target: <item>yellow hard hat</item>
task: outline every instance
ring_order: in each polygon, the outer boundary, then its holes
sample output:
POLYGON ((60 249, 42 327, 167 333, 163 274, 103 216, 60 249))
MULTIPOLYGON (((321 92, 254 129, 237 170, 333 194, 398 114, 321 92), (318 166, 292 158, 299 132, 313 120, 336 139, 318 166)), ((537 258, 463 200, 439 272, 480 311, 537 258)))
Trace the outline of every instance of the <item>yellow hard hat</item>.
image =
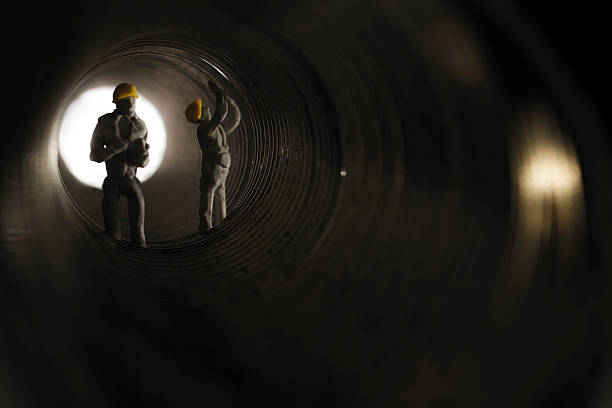
POLYGON ((127 83, 121 83, 117 85, 113 93, 113 103, 117 103, 121 99, 131 96, 135 98, 139 98, 139 95, 134 85, 127 83))
POLYGON ((195 124, 196 122, 197 124, 201 117, 201 112, 202 102, 200 98, 195 101, 189 104, 186 109, 185 112, 186 119, 190 122, 195 124))

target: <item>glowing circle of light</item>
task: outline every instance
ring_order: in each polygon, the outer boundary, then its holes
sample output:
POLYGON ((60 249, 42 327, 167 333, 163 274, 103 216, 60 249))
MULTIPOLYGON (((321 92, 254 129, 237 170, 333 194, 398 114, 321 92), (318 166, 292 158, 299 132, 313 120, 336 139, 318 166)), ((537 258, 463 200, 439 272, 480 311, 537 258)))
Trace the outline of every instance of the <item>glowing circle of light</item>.
MULTIPOLYGON (((112 102, 113 87, 98 87, 84 92, 75 98, 68 107, 61 122, 59 134, 59 152, 70 173, 81 182, 86 185, 100 189, 107 174, 105 164, 93 162, 89 158, 91 137, 99 117, 114 110, 115 106, 112 102)), ((136 113, 146 124, 148 131, 147 141, 150 145, 149 156, 149 164, 143 168, 138 168, 137 175, 138 179, 143 182, 150 178, 159 167, 163 159, 166 147, 166 129, 160 114, 153 104, 141 95, 136 101, 136 113)))
POLYGON ((537 151, 531 159, 529 164, 525 169, 523 177, 526 186, 534 193, 545 193, 551 191, 558 194, 571 192, 580 183, 580 169, 574 158, 559 151, 537 151))

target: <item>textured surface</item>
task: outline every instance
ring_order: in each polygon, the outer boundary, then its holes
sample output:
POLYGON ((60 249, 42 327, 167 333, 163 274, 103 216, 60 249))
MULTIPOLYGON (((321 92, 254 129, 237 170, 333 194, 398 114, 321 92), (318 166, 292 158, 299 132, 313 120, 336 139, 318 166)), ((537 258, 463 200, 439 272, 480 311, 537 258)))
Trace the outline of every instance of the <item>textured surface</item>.
POLYGON ((24 136, 3 151, 0 224, 3 274, 0 279, 0 397, 14 406, 157 406, 574 407, 605 405, 605 373, 610 361, 610 239, 610 147, 593 108, 534 30, 510 7, 491 8, 478 2, 383 1, 373 2, 251 2, 246 5, 228 2, 189 4, 178 1, 172 8, 151 4, 93 6, 79 22, 73 22, 78 40, 61 44, 57 68, 41 81, 40 114, 17 130, 24 136), (69 97, 93 85, 132 81, 162 112, 168 133, 167 154, 157 174, 143 185, 146 200, 148 249, 132 249, 110 242, 101 231, 100 191, 79 185, 57 160, 57 129, 69 97), (228 219, 202 238, 197 233, 199 153, 194 126, 184 121, 184 107, 198 96, 210 100, 205 84, 211 77, 225 86, 242 110, 243 122, 229 140, 233 163, 228 182, 228 219), (533 192, 522 179, 523 169, 537 159, 538 146, 546 146, 567 169, 578 169, 570 192, 533 192))

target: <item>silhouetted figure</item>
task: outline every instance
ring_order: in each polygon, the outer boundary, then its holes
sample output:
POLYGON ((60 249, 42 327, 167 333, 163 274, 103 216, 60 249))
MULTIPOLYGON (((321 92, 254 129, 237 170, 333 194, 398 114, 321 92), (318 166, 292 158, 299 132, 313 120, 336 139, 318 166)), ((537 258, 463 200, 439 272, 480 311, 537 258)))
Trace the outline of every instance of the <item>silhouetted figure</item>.
POLYGON ((121 230, 119 201, 121 196, 126 196, 128 203, 128 214, 130 226, 131 242, 134 246, 147 247, 144 232, 144 222, 145 214, 144 199, 140 183, 136 176, 137 168, 147 166, 149 159, 149 146, 146 142, 148 133, 145 123, 135 114, 135 99, 139 97, 136 89, 132 84, 120 83, 113 92, 113 101, 116 105, 116 110, 100 117, 92 136, 90 160, 97 162, 106 162, 107 175, 102 186, 103 194, 102 207, 106 233, 117 240, 121 240, 121 230))
POLYGON ((188 120, 199 125, 197 131, 197 136, 202 152, 202 162, 201 167, 202 175, 200 181, 200 220, 199 231, 202 233, 212 228, 213 203, 215 203, 221 220, 226 217, 226 208, 225 185, 231 162, 226 136, 236 129, 241 119, 241 114, 235 102, 226 95, 225 91, 218 87, 213 81, 209 81, 208 86, 216 96, 216 107, 213 115, 210 114, 210 109, 201 105, 201 98, 188 106, 185 113, 188 120), (232 110, 232 122, 222 124, 228 113, 228 109, 232 110))

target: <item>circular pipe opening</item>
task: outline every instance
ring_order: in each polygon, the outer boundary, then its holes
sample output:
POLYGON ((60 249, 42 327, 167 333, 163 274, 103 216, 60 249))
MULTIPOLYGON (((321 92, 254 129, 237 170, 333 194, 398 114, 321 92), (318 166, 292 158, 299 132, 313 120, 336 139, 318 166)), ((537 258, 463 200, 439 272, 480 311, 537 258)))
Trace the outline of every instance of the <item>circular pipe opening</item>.
MULTIPOLYGON (((323 228, 333 210, 339 177, 339 148, 333 126, 323 127, 334 122, 324 105, 314 105, 320 97, 304 100, 304 92, 318 92, 313 87, 313 77, 298 81, 288 69, 298 66, 296 61, 291 65, 266 62, 260 69, 266 70, 269 79, 275 76, 277 84, 275 89, 262 88, 261 84, 253 81, 253 72, 245 72, 234 60, 212 48, 189 39, 171 36, 148 36, 127 42, 109 52, 76 81, 58 114, 62 116, 73 99, 91 89, 108 88, 120 82, 132 82, 160 113, 167 134, 164 158, 154 175, 142 182, 145 199, 145 232, 151 249, 187 246, 223 231, 232 230, 232 234, 254 234, 253 224, 263 219, 270 231, 252 240, 278 240, 276 232, 282 230, 285 238, 300 239, 299 233, 310 235, 308 240, 302 241, 306 248, 313 246, 318 238, 309 232, 312 225, 323 228), (203 238, 197 233, 200 192, 199 188, 201 151, 196 138, 196 126, 184 120, 184 109, 193 100, 201 97, 205 106, 214 106, 214 96, 206 85, 209 78, 222 85, 240 108, 242 117, 241 124, 227 139, 232 157, 232 164, 226 184, 228 217, 203 238), (317 125, 304 121, 310 111, 318 112, 317 125), (310 200, 318 201, 319 205, 312 207, 305 204, 310 200), (285 231, 287 222, 295 232, 285 231), (275 92, 276 101, 268 93, 275 92)), ((80 182, 68 169, 62 156, 58 155, 59 172, 66 191, 77 210, 94 231, 102 231, 104 227, 101 208, 101 189, 80 182)), ((123 201, 122 228, 124 239, 128 239, 129 229, 126 205, 123 201)), ((80 136, 87 139, 91 137, 90 131, 80 136)), ((135 110, 139 113, 138 99, 135 110)))

